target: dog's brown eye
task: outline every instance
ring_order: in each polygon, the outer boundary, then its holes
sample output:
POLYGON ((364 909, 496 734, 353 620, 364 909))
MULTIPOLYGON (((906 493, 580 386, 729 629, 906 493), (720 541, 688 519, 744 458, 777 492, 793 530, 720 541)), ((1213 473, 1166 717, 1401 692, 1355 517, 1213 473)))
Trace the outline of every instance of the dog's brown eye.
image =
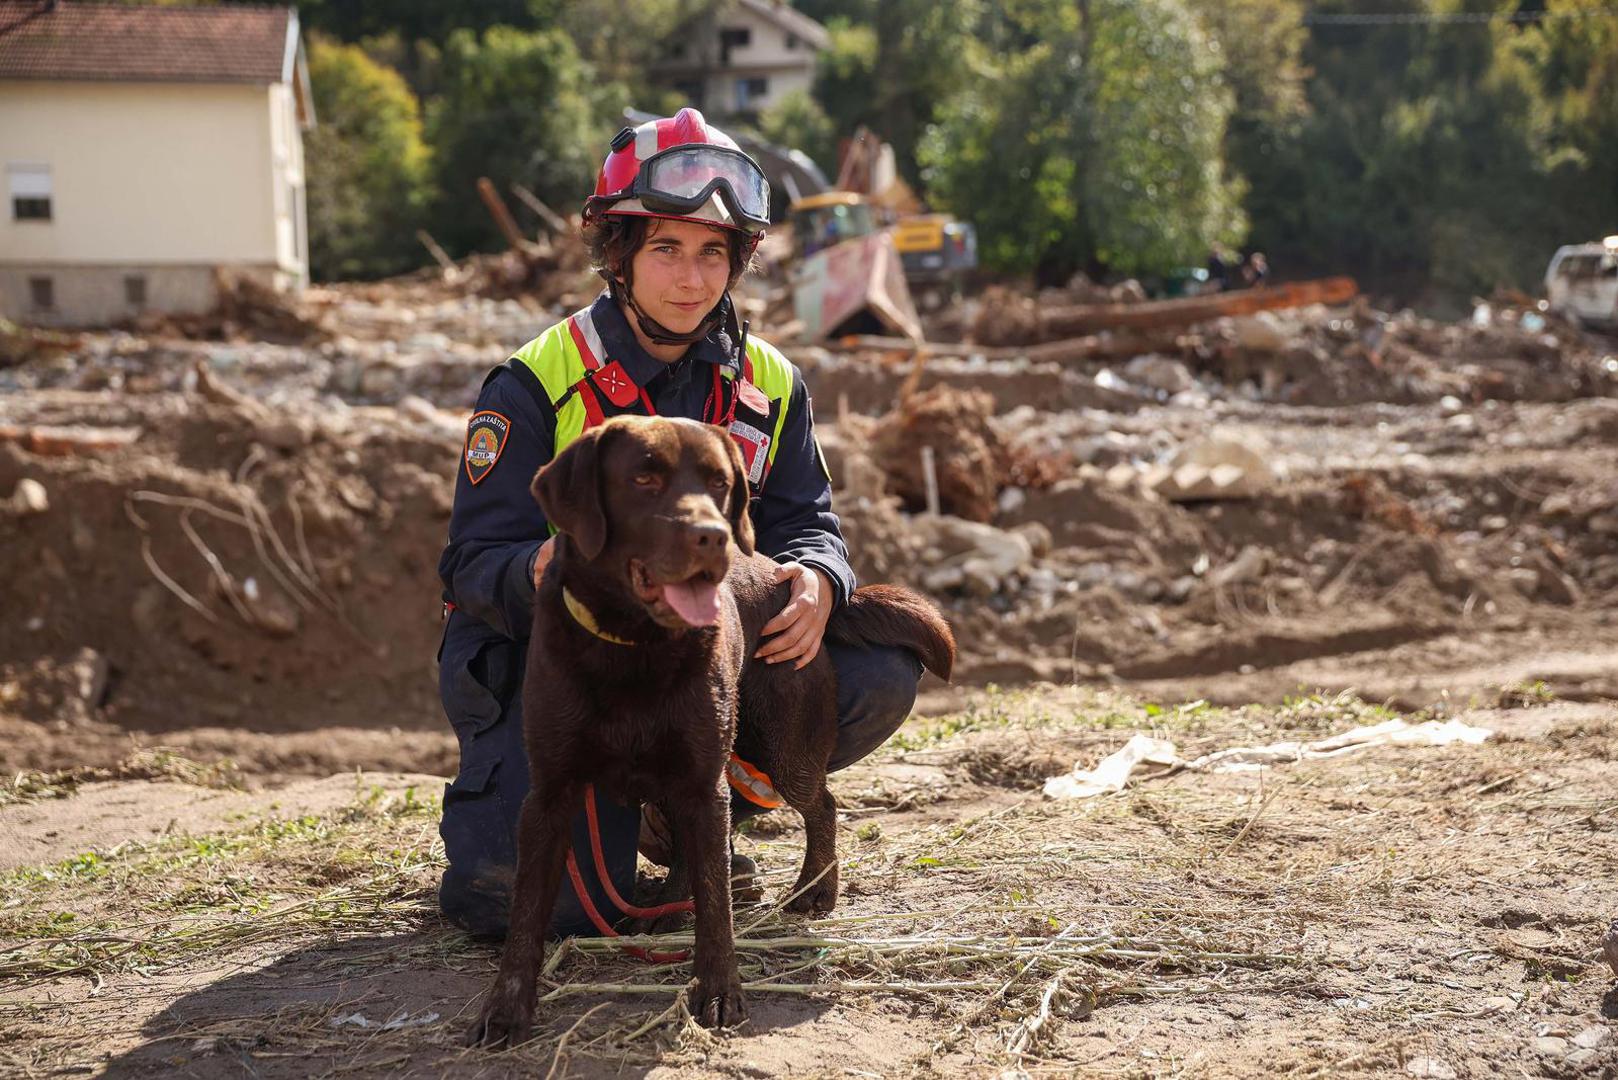
POLYGON ((656 487, 658 479, 655 474, 647 472, 634 474, 633 481, 637 487, 646 488, 656 487))
POLYGON ((713 491, 723 491, 727 489, 729 485, 728 478, 720 475, 714 475, 709 478, 708 485, 713 491))

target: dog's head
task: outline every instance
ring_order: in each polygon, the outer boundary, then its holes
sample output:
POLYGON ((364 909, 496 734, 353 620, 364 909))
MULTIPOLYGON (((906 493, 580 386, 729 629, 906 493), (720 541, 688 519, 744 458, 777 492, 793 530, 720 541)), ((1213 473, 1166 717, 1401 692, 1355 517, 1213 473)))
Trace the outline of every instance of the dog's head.
POLYGON ((718 587, 730 567, 730 542, 745 555, 754 553, 753 529, 747 513, 749 493, 743 459, 734 441, 719 427, 684 419, 617 417, 582 434, 536 474, 531 490, 552 526, 568 536, 584 559, 622 581, 625 593, 644 605, 655 623, 675 630, 715 623, 719 613, 718 587))

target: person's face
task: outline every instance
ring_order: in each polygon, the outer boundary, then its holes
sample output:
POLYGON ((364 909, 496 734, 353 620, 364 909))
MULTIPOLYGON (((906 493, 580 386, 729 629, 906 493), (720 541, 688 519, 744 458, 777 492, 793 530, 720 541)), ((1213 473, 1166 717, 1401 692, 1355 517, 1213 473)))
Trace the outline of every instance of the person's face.
POLYGON ((649 317, 678 334, 693 331, 719 301, 728 286, 730 271, 729 245, 725 229, 696 222, 652 219, 644 242, 631 258, 632 286, 635 301, 649 317))

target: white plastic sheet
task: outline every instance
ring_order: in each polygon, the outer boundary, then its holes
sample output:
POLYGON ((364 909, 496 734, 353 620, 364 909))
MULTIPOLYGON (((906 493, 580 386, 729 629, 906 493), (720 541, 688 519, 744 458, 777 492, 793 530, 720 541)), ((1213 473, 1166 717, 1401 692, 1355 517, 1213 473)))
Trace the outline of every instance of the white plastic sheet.
POLYGON ((1045 780, 1044 796, 1055 799, 1087 798, 1123 790, 1143 763, 1193 770, 1248 771, 1310 759, 1334 758, 1376 746, 1438 746, 1481 743, 1489 738, 1493 732, 1454 720, 1413 723, 1398 718, 1381 724, 1359 727, 1312 742, 1286 741, 1255 747, 1231 747, 1188 760, 1180 758, 1174 742, 1136 734, 1119 750, 1088 771, 1076 767, 1072 772, 1045 780))

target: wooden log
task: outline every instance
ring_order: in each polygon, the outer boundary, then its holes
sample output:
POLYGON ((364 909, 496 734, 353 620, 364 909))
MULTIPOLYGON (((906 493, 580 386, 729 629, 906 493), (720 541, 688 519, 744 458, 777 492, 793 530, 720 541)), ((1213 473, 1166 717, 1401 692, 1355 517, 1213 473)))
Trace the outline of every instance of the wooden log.
POLYGON ((509 187, 514 196, 537 215, 545 227, 552 235, 560 237, 569 235, 572 231, 568 221, 550 208, 530 190, 520 183, 512 182, 509 187))
POLYGON ((1060 306, 1039 311, 1039 336, 1048 339, 1067 339, 1104 330, 1129 329, 1162 329, 1185 326, 1222 317, 1244 315, 1269 310, 1283 310, 1315 303, 1332 304, 1349 302, 1359 292, 1353 278, 1344 276, 1201 296, 1158 301, 1060 306))
POLYGON ((495 222, 511 249, 520 253, 526 253, 529 243, 522 235, 508 208, 491 181, 486 177, 480 177, 477 182, 478 191, 495 222))
POLYGON ((441 267, 446 275, 454 274, 457 269, 456 263, 434 239, 431 235, 423 229, 418 229, 416 233, 417 238, 441 267))

